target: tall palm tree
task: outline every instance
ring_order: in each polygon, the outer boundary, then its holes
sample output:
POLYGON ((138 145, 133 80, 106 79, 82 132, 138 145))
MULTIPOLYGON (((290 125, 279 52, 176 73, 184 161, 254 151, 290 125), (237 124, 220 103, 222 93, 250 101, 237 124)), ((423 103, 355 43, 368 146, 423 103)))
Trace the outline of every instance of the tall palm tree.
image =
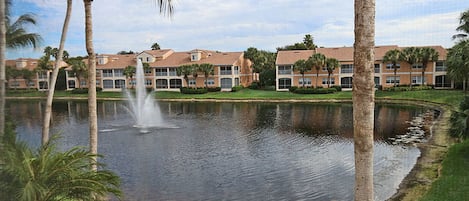
MULTIPOLYGON (((134 66, 130 66, 130 65, 124 68, 124 72, 123 72, 126 77, 126 78, 130 79, 130 81, 131 83, 136 72, 136 67, 134 66)), ((132 83, 131 85, 132 89, 134 85, 132 83)))
POLYGON ((179 76, 183 76, 184 81, 185 80, 187 88, 188 86, 189 88, 189 80, 188 76, 192 74, 192 65, 181 65, 183 66, 179 66, 176 70, 177 75, 179 76))
POLYGON ((469 9, 462 13, 461 14, 459 22, 459 26, 455 29, 458 31, 462 32, 464 33, 457 34, 452 36, 453 39, 457 39, 458 38, 463 39, 468 37, 469 35, 469 9))
POLYGON ((463 84, 463 91, 466 91, 466 85, 467 81, 469 78, 469 41, 467 38, 466 40, 462 40, 452 47, 448 52, 446 63, 447 65, 447 74, 451 79, 455 81, 462 82, 463 84))
POLYGON ((316 87, 318 87, 319 73, 319 72, 326 64, 326 59, 325 55, 324 55, 320 53, 316 53, 311 56, 310 55, 309 59, 312 65, 315 68, 316 72, 316 87))
POLYGON ((29 33, 25 28, 31 25, 36 25, 36 20, 33 14, 23 14, 13 22, 10 14, 11 0, 5 0, 5 14, 6 38, 6 47, 13 49, 33 46, 31 47, 37 48, 42 40, 41 36, 36 33, 29 33))
POLYGON ((49 132, 52 109, 52 104, 58 73, 62 63, 62 59, 64 50, 64 44, 65 42, 72 9, 72 0, 67 0, 67 6, 65 18, 62 30, 61 38, 60 40, 59 49, 52 50, 52 54, 55 58, 55 64, 52 73, 51 78, 50 85, 46 102, 46 106, 44 115, 42 131, 42 144, 46 144, 49 140, 49 132))
POLYGON ((78 59, 70 59, 66 62, 71 66, 71 74, 72 72, 77 80, 78 88, 82 88, 81 81, 82 78, 86 79, 88 76, 88 71, 87 67, 85 63, 81 58, 76 58, 78 59))
POLYGON ((201 71, 204 75, 205 83, 205 87, 208 88, 208 79, 210 75, 214 76, 214 66, 212 64, 206 63, 204 63, 199 65, 199 71, 201 71))
POLYGON ((195 89, 197 86, 197 80, 199 68, 199 64, 192 64, 191 67, 191 74, 194 79, 195 83, 195 89))
POLYGON ((28 200, 41 200, 45 201, 62 200, 88 200, 91 193, 104 196, 110 193, 120 198, 122 193, 119 188, 120 184, 120 180, 118 176, 112 172, 101 168, 98 172, 90 171, 89 166, 89 161, 94 155, 83 149, 79 148, 73 148, 64 152, 58 152, 53 139, 36 150, 33 150, 24 143, 7 144, 0 157, 6 163, 0 167, 0 197, 5 201, 28 200))
POLYGON ((355 0, 354 12, 355 14, 355 22, 354 31, 355 35, 354 50, 353 107, 354 142, 355 164, 355 201, 374 201, 373 178, 373 141, 374 119, 374 100, 375 96, 374 85, 374 72, 375 20, 375 0, 355 0))
POLYGON ((431 62, 435 62, 438 61, 439 54, 434 48, 428 47, 424 47, 420 49, 419 54, 419 60, 421 61, 422 65, 422 79, 421 84, 424 85, 425 72, 427 67, 427 64, 431 62))
POLYGON ((332 76, 334 70, 340 66, 340 65, 339 61, 335 58, 327 58, 326 61, 326 68, 328 72, 328 78, 327 83, 328 89, 330 86, 330 82, 331 74, 332 76))
POLYGON ((386 52, 383 58, 383 63, 388 64, 386 63, 390 63, 394 73, 394 86, 396 86, 397 68, 398 67, 397 65, 402 59, 401 51, 397 49, 393 49, 386 52))
POLYGON ((402 60, 406 62, 410 65, 409 74, 409 84, 411 88, 412 86, 412 70, 413 66, 419 62, 419 48, 415 47, 407 47, 403 49, 401 53, 402 53, 402 60))
MULTIPOLYGON (((5 0, 0 0, 0 138, 3 138, 4 133, 5 129, 5 106, 6 84, 6 61, 5 57, 6 47, 6 12, 5 14, 6 9, 5 0)), ((2 163, 1 159, 0 163, 2 163)))
POLYGON ((308 60, 299 59, 301 60, 298 60, 294 63, 293 68, 294 71, 298 71, 302 76, 302 86, 304 89, 305 85, 305 75, 304 75, 306 72, 311 70, 312 68, 310 60, 306 61, 308 60))

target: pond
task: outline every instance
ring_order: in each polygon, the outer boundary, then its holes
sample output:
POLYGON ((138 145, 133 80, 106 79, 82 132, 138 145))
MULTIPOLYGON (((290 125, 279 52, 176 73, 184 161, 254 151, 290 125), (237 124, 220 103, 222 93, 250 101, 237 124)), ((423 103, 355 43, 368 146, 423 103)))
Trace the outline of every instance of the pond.
MULTIPOLYGON (((354 180, 354 166, 352 104, 298 103, 210 103, 188 102, 159 102, 161 115, 168 127, 151 129, 149 133, 139 133, 120 101, 104 101, 98 103, 99 139, 98 152, 106 157, 100 160, 121 177, 125 200, 303 200, 353 200, 354 180)), ((394 194, 399 184, 412 168, 420 154, 419 150, 413 146, 391 143, 390 138, 406 133, 411 121, 429 112, 427 108, 387 104, 383 105, 377 104, 375 112, 375 147, 374 166, 375 192, 377 200, 385 200, 394 194)), ((87 147, 89 139, 88 134, 87 103, 82 101, 59 101, 54 103, 52 132, 61 134, 60 148, 65 149, 78 145, 87 147)), ((7 101, 7 108, 17 125, 18 138, 34 146, 40 145, 41 120, 45 103, 41 101, 7 101)))

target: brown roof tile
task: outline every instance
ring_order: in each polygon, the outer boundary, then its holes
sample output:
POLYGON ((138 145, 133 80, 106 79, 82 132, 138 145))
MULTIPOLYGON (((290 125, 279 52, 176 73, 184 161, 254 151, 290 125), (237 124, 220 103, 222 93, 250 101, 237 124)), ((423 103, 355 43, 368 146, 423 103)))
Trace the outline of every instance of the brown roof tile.
POLYGON ((276 64, 279 65, 289 65, 293 64, 297 61, 301 59, 307 60, 305 59, 307 59, 315 53, 314 50, 289 50, 285 51, 278 51, 276 60, 276 64))

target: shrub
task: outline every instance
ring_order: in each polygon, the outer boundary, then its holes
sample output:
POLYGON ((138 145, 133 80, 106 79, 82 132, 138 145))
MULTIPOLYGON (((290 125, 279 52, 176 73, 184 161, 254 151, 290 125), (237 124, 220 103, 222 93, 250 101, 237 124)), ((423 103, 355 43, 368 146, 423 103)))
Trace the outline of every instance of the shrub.
POLYGON ((461 102, 459 106, 459 109, 462 111, 468 110, 469 108, 469 96, 465 96, 463 100, 461 102))
POLYGON ((208 87, 207 90, 209 92, 217 92, 221 91, 221 87, 208 87))
POLYGON ((333 93, 337 91, 335 88, 298 88, 291 92, 301 94, 324 94, 333 93))
POLYGON ((235 92, 239 91, 243 89, 243 86, 239 85, 241 86, 238 86, 232 87, 231 91, 234 92, 235 92))
POLYGON ((70 92, 73 94, 87 94, 88 92, 88 88, 77 88, 73 90, 70 92))
POLYGON ((383 91, 383 86, 381 85, 375 85, 375 87, 376 89, 381 91, 382 89, 383 91))
POLYGON ((290 92, 293 92, 297 89, 299 88, 295 86, 291 86, 289 89, 290 92))
POLYGON ((331 88, 335 88, 337 92, 338 91, 342 91, 342 87, 339 85, 333 85, 335 86, 331 86, 331 88))
POLYGON ((180 90, 181 93, 186 94, 203 94, 208 92, 207 88, 193 88, 185 87, 181 87, 180 90))
POLYGON ((255 89, 253 90, 258 89, 259 89, 259 83, 257 82, 252 82, 249 86, 248 88, 251 89, 255 89))

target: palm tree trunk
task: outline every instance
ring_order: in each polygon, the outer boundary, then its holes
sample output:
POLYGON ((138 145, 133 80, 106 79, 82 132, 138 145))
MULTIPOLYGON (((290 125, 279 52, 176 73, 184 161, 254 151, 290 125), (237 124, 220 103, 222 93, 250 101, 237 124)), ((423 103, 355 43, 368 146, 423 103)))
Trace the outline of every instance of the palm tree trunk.
POLYGON ((412 88, 412 83, 413 85, 412 80, 412 64, 409 71, 409 87, 412 88))
POLYGON ((330 79, 331 75, 329 72, 328 76, 327 85, 329 89, 330 87, 330 79))
POLYGON ((302 75, 302 80, 303 78, 302 82, 303 88, 305 88, 305 84, 304 73, 302 75))
MULTIPOLYGON (((85 26, 86 48, 89 57, 88 62, 89 68, 88 73, 88 97, 89 119, 90 145, 90 150, 91 154, 97 154, 98 139, 97 132, 98 123, 97 122, 97 112, 96 89, 96 56, 94 52, 93 42, 93 38, 92 36, 93 32, 92 23, 92 0, 84 0, 85 14, 85 26)), ((97 159, 95 156, 91 162, 91 169, 95 171, 97 170, 97 159)))
POLYGON ((374 62, 375 10, 375 0, 355 0, 355 30, 354 61, 353 96, 353 112, 354 134, 355 170, 355 201, 370 201, 374 200, 373 180, 373 139, 374 117, 374 62))
POLYGON ((397 70, 396 66, 394 66, 394 88, 396 86, 396 82, 397 70))
POLYGON ((318 88, 318 82, 319 76, 318 78, 319 70, 318 68, 317 70, 316 83, 316 88, 318 88))
POLYGON ((423 86, 424 84, 424 80, 425 76, 424 78, 426 69, 426 63, 424 63, 422 67, 422 73, 421 71, 422 75, 421 85, 423 86))
POLYGON ((0 0, 0 153, 3 146, 3 137, 5 129, 5 106, 6 84, 6 77, 5 68, 6 63, 5 63, 6 41, 6 33, 5 6, 5 0, 0 0))
POLYGON ((55 85, 56 83, 59 70, 62 60, 64 45, 66 38, 69 23, 71 15, 72 7, 72 0, 67 0, 67 7, 66 14, 63 26, 61 38, 58 53, 56 60, 55 66, 52 73, 52 76, 47 98, 45 112, 43 121, 42 138, 42 144, 45 145, 49 140, 49 132, 52 109, 53 96, 54 96, 55 89, 55 85))

